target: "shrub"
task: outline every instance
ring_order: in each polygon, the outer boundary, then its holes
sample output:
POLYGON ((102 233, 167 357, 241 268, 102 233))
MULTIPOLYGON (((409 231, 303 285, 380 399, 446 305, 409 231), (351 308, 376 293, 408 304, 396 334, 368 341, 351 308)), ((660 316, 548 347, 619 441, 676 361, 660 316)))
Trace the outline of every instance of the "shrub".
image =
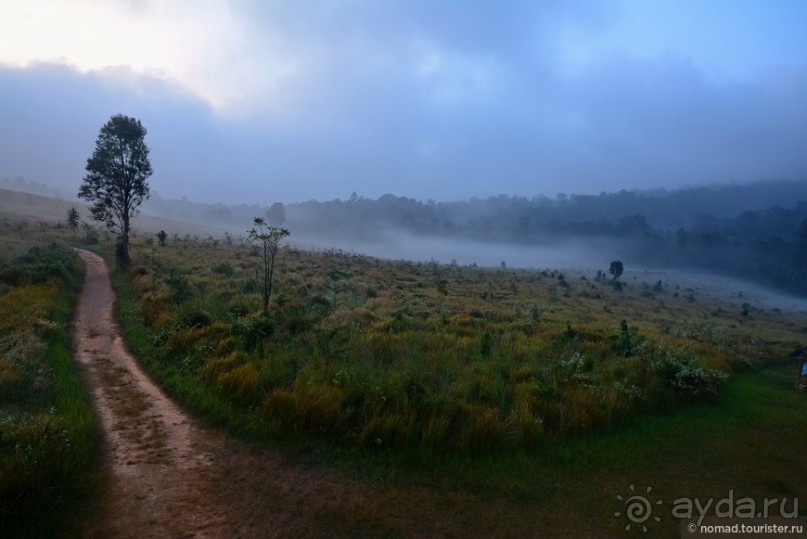
POLYGON ((621 320, 619 333, 612 337, 613 345, 613 350, 622 357, 630 357, 633 352, 633 345, 632 332, 629 328, 626 320, 621 320))
POLYGON ((75 273, 75 266, 77 262, 77 255, 72 251, 62 248, 55 244, 51 244, 47 247, 36 246, 29 249, 27 253, 0 267, 0 281, 11 286, 17 286, 28 284, 44 283, 51 279, 69 280, 75 273))
POLYGON ((712 398, 717 396, 720 385, 728 378, 728 375, 715 370, 707 370, 692 364, 681 364, 676 373, 673 379, 669 381, 674 389, 687 395, 694 398, 699 398, 703 397, 712 398))
POLYGON ((252 351, 259 347, 269 336, 273 334, 276 328, 276 323, 268 316, 258 315, 253 317, 237 319, 232 325, 232 332, 241 338, 245 349, 249 351, 252 351))
POLYGON ((173 291, 173 297, 176 302, 181 302, 191 297, 192 295, 192 291, 189 283, 186 277, 177 270, 172 268, 164 280, 170 286, 173 291))
POLYGON ((666 386, 672 388, 674 392, 689 398, 712 398, 718 395, 719 386, 728 378, 728 374, 716 370, 708 369, 699 366, 692 350, 687 348, 676 351, 671 349, 656 349, 651 352, 651 368, 666 386))

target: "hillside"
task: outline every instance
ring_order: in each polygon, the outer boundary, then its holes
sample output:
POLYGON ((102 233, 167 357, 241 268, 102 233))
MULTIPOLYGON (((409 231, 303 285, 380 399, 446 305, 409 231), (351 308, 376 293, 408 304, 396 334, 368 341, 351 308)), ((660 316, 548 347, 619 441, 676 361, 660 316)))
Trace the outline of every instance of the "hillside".
MULTIPOLYGON (((134 224, 136 233, 152 234, 164 229, 172 238, 244 237, 255 216, 265 216, 272 223, 284 225, 292 231, 292 243, 304 248, 335 249, 393 259, 406 259, 470 265, 539 268, 552 267, 602 269, 613 259, 621 259, 633 269, 686 270, 734 277, 807 298, 807 182, 779 182, 717 185, 676 190, 622 191, 597 195, 560 195, 556 198, 501 196, 455 202, 425 202, 387 194, 374 201, 354 194, 347 200, 319 202, 226 205, 197 203, 189 200, 165 200, 156 195, 146 202, 134 224)), ((49 210, 35 209, 34 196, 3 190, 2 202, 11 212, 38 220, 50 214, 64 215, 71 204, 57 199, 42 201, 49 210)))

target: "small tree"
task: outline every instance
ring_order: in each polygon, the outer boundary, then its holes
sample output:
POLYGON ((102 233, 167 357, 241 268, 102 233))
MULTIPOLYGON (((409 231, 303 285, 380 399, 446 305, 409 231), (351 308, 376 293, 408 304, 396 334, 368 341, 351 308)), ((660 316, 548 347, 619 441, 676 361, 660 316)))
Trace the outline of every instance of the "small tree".
POLYGON ((279 248, 280 242, 286 237, 290 235, 290 231, 284 228, 267 225, 265 219, 261 217, 254 217, 254 227, 248 231, 248 238, 251 243, 258 248, 262 263, 263 276, 263 314, 268 316, 268 305, 272 290, 273 275, 275 259, 279 248))
POLYGON ((146 130, 139 120, 122 115, 114 115, 100 130, 92 156, 87 161, 86 169, 87 173, 77 195, 93 203, 90 209, 93 219, 104 222, 110 231, 117 232, 116 258, 122 266, 126 266, 131 262, 129 250, 130 219, 137 215, 139 206, 149 195, 150 189, 147 180, 153 172, 148 156, 149 150, 145 143, 146 130))
POLYGON ((616 280, 621 276, 624 270, 623 262, 617 260, 613 260, 610 264, 609 272, 613 275, 613 279, 616 280))
POLYGON ((158 240, 160 246, 164 246, 166 245, 167 233, 163 230, 159 230, 161 231, 155 234, 158 240))
POLYGON ((80 224, 80 216, 79 212, 74 208, 76 207, 71 207, 67 213, 67 223, 73 234, 74 237, 80 224))

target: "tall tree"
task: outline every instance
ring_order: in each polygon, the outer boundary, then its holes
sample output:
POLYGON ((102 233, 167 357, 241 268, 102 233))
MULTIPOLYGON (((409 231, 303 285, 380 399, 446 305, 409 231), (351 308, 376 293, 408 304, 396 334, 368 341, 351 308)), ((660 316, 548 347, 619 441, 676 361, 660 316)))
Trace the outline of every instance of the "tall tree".
POLYGON ((130 220, 138 214, 140 204, 149 197, 150 191, 147 180, 153 172, 148 156, 150 151, 145 143, 146 130, 139 120, 123 115, 114 115, 100 130, 92 156, 87 160, 86 173, 77 196, 92 202, 90 209, 93 219, 106 223, 109 230, 118 235, 116 249, 116 258, 121 265, 126 266, 131 262, 129 251, 130 220))

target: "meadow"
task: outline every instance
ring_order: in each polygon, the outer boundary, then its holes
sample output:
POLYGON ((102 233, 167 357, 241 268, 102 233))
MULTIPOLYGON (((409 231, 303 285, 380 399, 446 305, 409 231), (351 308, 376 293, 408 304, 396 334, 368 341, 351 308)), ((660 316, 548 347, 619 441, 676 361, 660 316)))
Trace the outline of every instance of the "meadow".
MULTIPOLYGON (((807 335, 805 314, 768 306, 726 282, 721 291, 682 276, 627 271, 616 288, 611 277, 595 271, 523 270, 381 260, 336 250, 312 252, 286 247, 279 253, 269 315, 262 316, 260 260, 242 238, 168 234, 164 247, 151 232, 134 237, 132 268, 113 271, 118 317, 130 348, 162 386, 195 415, 240 437, 280 449, 308 467, 325 467, 385 488, 385 499, 357 520, 368 519, 395 535, 413 525, 382 509, 387 502, 420 513, 424 505, 456 515, 473 512, 484 529, 518 536, 536 529, 549 536, 592 534, 624 537, 627 520, 615 516, 630 485, 651 486, 666 502, 681 496, 724 496, 730 488, 749 496, 806 496, 797 472, 807 465, 801 443, 807 432, 804 395, 792 390, 795 372, 787 354, 807 335), (477 515, 479 505, 491 510, 477 515)), ((111 240, 103 234, 71 232, 59 223, 13 217, 0 220, 3 313, 4 334, 2 378, 2 527, 48 535, 82 518, 76 500, 92 498, 100 471, 98 432, 78 370, 70 360, 69 321, 81 277, 77 258, 64 247, 77 244, 97 250, 112 260, 111 240)), ((653 529, 658 536, 678 536, 677 519, 665 519, 653 529)), ((334 523, 354 517, 333 514, 334 523)))
POLYGON ((668 282, 641 273, 625 274, 617 287, 608 272, 496 269, 379 259, 335 250, 314 252, 285 247, 279 254, 268 316, 262 316, 258 252, 241 238, 216 239, 174 235, 163 246, 150 235, 133 240, 134 266, 116 276, 121 316, 129 344, 146 365, 185 404, 210 420, 254 439, 316 439, 333 446, 378 452, 407 451, 426 456, 451 452, 476 455, 505 450, 529 452, 548 440, 573 434, 605 432, 633 418, 664 413, 692 403, 715 401, 729 376, 784 362, 806 332, 803 315, 749 305, 738 290, 734 298, 721 298, 692 284, 668 282))
POLYGON ((98 477, 100 433, 86 390, 72 356, 70 329, 75 302, 82 285, 83 271, 77 255, 67 245, 71 238, 65 229, 3 218, 0 222, 0 369, 0 533, 6 537, 49 536, 65 530, 75 513, 77 502, 94 492, 98 477))

